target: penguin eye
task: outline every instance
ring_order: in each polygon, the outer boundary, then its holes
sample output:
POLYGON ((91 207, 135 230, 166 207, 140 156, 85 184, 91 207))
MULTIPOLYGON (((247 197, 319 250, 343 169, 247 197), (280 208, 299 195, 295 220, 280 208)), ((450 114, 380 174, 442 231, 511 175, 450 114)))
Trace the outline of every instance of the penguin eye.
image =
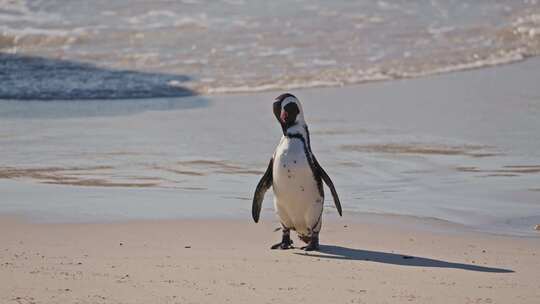
POLYGON ((299 113, 299 109, 296 103, 289 103, 284 107, 284 111, 287 112, 289 118, 288 120, 292 122, 296 121, 296 118, 299 113))

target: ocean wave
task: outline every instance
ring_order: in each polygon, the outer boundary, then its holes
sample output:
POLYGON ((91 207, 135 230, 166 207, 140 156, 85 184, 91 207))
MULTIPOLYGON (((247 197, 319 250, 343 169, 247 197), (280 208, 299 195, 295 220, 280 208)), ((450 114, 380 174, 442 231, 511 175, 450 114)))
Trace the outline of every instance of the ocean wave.
POLYGON ((353 85, 371 82, 386 81, 407 78, 414 78, 460 71, 483 68, 522 61, 531 55, 525 49, 517 49, 510 51, 487 55, 485 58, 477 57, 477 59, 449 65, 432 64, 432 67, 423 62, 417 66, 407 66, 404 61, 405 67, 400 67, 396 63, 396 67, 374 68, 364 71, 328 71, 309 76, 305 75, 286 77, 272 82, 268 81, 254 82, 247 84, 250 80, 246 80, 243 85, 232 85, 224 86, 219 84, 219 81, 212 83, 212 87, 203 85, 195 86, 196 90, 202 93, 211 94, 244 93, 307 88, 326 87, 338 87, 348 85, 353 85))
POLYGON ((3 11, 7 13, 22 15, 29 13, 29 8, 28 10, 27 2, 23 0, 0 0, 0 11, 3 11))
POLYGON ((236 5, 236 6, 240 5, 244 5, 245 3, 245 1, 241 0, 221 0, 225 3, 231 5, 236 5))
POLYGON ((207 15, 203 13, 193 16, 182 16, 170 10, 152 10, 143 14, 130 17, 126 19, 127 23, 147 30, 150 29, 165 28, 170 27, 186 29, 192 28, 197 29, 207 29, 209 26, 209 21, 207 15))
POLYGON ((530 38, 536 38, 536 36, 540 35, 540 14, 533 14, 517 18, 512 24, 515 33, 528 36, 530 38))
MULTIPOLYGON (((429 56, 416 56, 405 51, 403 57, 384 61, 385 56, 380 54, 368 58, 369 65, 357 68, 340 68, 339 61, 332 59, 325 60, 316 58, 311 61, 312 64, 292 65, 303 70, 299 73, 290 72, 285 76, 268 79, 242 79, 241 84, 228 83, 223 79, 219 79, 210 86, 201 85, 196 88, 201 92, 208 94, 240 93, 320 87, 332 87, 359 84, 368 82, 420 77, 489 67, 519 62, 531 57, 540 55, 540 14, 534 12, 517 16, 506 25, 498 28, 480 28, 460 29, 451 26, 443 27, 431 27, 427 29, 430 34, 444 39, 460 41, 473 39, 481 46, 461 49, 433 49, 429 56)), ((273 50, 270 55, 279 55, 279 51, 273 50)), ((301 49, 294 53, 301 53, 301 49)))
POLYGON ((361 72, 354 76, 344 77, 341 80, 336 77, 329 77, 337 79, 317 79, 317 76, 307 77, 290 77, 281 79, 274 82, 265 81, 260 83, 255 83, 248 85, 236 85, 222 86, 218 84, 214 84, 213 86, 202 86, 196 87, 197 91, 208 94, 242 93, 257 92, 280 90, 288 90, 305 88, 328 87, 334 87, 366 82, 388 80, 392 79, 390 76, 377 72, 361 75, 361 72))
POLYGON ((47 29, 27 27, 22 29, 17 29, 4 26, 0 26, 0 50, 5 48, 16 47, 54 46, 66 46, 74 43, 89 35, 85 29, 81 28, 77 28, 69 30, 59 29, 47 29))
MULTIPOLYGON (((367 82, 426 76, 513 63, 540 54, 540 6, 536 3, 528 5, 502 0, 509 9, 458 0, 470 8, 461 8, 439 3, 429 12, 419 7, 420 1, 393 3, 386 1, 364 4, 316 3, 274 3, 269 9, 289 8, 279 18, 269 17, 249 5, 231 7, 231 3, 199 1, 172 2, 157 0, 150 5, 134 4, 130 13, 104 2, 88 8, 95 14, 95 18, 87 18, 76 6, 55 4, 27 6, 25 1, 0 0, 0 4, 7 3, 0 11, 0 22, 3 15, 11 21, 0 24, 0 52, 24 56, 28 55, 45 58, 65 58, 75 63, 91 63, 106 70, 135 70, 160 74, 190 75, 189 88, 205 94, 218 94, 351 85, 367 82), (39 16, 39 21, 29 21, 30 16, 39 16), (463 17, 458 22, 449 17, 463 17), (298 11, 309 16, 298 16, 298 11), (448 17, 442 21, 439 14, 448 17)), ((98 91, 105 74, 91 69, 73 70, 78 71, 62 81, 59 74, 46 84, 40 84, 39 88, 45 92, 72 91, 98 91)), ((158 87, 167 91, 172 88, 189 86, 186 82, 164 77, 158 87)), ((125 82, 118 82, 120 92, 135 83, 124 77, 125 82)), ((21 81, 25 89, 28 85, 25 77, 11 77, 9 81, 21 81)), ((154 82, 145 77, 142 88, 154 87, 154 82)), ((38 75, 48 71, 32 70, 38 75)), ((108 84, 104 84, 110 91, 115 89, 108 84)), ((35 85, 30 91, 38 93, 35 85)))
POLYGON ((0 0, 0 21, 5 22, 19 22, 23 21, 35 24, 44 24, 44 23, 59 19, 58 15, 39 11, 32 11, 29 7, 27 1, 21 0, 0 0))

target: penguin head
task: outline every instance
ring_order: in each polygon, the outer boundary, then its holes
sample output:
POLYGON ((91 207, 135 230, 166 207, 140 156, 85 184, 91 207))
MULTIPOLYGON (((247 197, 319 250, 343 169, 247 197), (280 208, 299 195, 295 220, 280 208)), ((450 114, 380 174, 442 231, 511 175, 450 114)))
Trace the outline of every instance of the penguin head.
POLYGON ((305 123, 303 115, 302 107, 299 100, 293 95, 289 93, 285 93, 277 97, 273 105, 273 111, 276 118, 280 124, 282 128, 284 134, 286 134, 288 129, 299 126, 300 127, 304 127, 305 123))

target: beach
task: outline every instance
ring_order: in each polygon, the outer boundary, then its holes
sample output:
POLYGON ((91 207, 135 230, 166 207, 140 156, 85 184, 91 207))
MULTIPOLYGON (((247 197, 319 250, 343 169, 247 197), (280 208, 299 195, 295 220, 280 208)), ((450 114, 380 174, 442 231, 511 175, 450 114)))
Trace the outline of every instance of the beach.
MULTIPOLYGON (((254 303, 331 302, 348 303, 538 303, 540 296, 538 253, 540 242, 533 225, 539 221, 538 130, 539 97, 537 83, 540 60, 532 59, 520 64, 389 83, 375 83, 353 87, 301 90, 294 92, 303 102, 312 132, 313 150, 336 183, 344 208, 344 218, 340 218, 327 197, 320 251, 306 254, 302 250, 274 251, 268 248, 281 238, 269 193, 264 204, 262 223, 253 223, 250 214, 252 192, 280 135, 269 106, 276 92, 252 94, 195 97, 189 107, 182 107, 182 99, 168 101, 169 109, 138 108, 121 116, 114 107, 102 108, 100 102, 79 104, 74 112, 61 103, 2 103, 1 137, 2 157, 0 244, 0 291, 2 303, 254 303), (189 128, 200 130, 197 136, 189 136, 189 128)), ((301 246, 301 241, 294 237, 295 246, 301 246)))
POLYGON ((160 1, 52 1, 0 0, 0 303, 426 303, 540 303, 540 87, 540 4, 536 1, 336 1, 160 1), (340 218, 327 188, 319 251, 306 253, 298 248, 304 245, 293 232, 294 250, 269 250, 281 238, 271 190, 266 195, 258 225, 252 221, 252 199, 257 185, 283 133, 271 109, 276 97, 288 91, 299 98, 309 130, 312 151, 335 185, 344 211, 340 218))
MULTIPOLYGON (((0 254, 0 302, 5 303, 294 303, 302 302, 319 303, 537 303, 540 299, 539 267, 538 258, 540 243, 538 239, 507 237, 472 233, 436 232, 393 224, 368 224, 356 221, 347 216, 342 219, 324 223, 320 251, 306 254, 300 249, 270 251, 269 246, 280 239, 280 233, 273 229, 280 226, 273 220, 256 225, 248 220, 184 220, 140 221, 100 224, 37 224, 4 217, 0 223, 2 250, 0 254)), ((300 241, 294 236, 295 245, 300 247, 300 241)))

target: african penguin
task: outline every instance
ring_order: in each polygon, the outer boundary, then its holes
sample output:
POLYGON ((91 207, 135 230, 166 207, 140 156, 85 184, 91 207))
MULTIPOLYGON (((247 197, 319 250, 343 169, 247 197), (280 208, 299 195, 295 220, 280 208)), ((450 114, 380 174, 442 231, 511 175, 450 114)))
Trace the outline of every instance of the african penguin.
POLYGON ((277 97, 273 105, 273 111, 282 128, 283 135, 268 165, 267 169, 256 188, 253 200, 252 213, 254 221, 258 222, 265 192, 271 187, 273 188, 275 210, 281 222, 283 235, 280 243, 273 245, 270 249, 287 249, 292 248, 292 241, 290 237, 290 230, 295 230, 298 234, 299 238, 307 244, 303 249, 307 251, 318 250, 324 200, 323 181, 327 184, 331 191, 338 213, 342 215, 341 205, 336 191, 332 181, 328 175, 320 165, 311 150, 309 133, 300 102, 294 95, 287 93, 277 97))

